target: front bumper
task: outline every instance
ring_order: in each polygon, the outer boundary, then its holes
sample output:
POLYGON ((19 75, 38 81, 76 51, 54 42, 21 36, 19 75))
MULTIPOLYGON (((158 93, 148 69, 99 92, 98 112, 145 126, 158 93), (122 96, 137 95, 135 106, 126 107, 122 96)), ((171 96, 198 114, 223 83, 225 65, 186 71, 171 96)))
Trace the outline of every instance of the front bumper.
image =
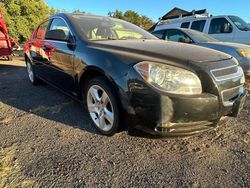
POLYGON ((219 119, 212 121, 201 121, 186 123, 175 123, 169 126, 167 126, 157 125, 154 131, 156 135, 165 136, 179 136, 190 135, 207 131, 216 127, 217 125, 225 123, 227 119, 227 117, 238 117, 245 103, 247 95, 247 92, 245 92, 236 99, 233 106, 232 106, 229 114, 226 114, 229 112, 225 111, 225 116, 223 116, 219 119))
POLYGON ((241 82, 239 78, 228 81, 222 81, 219 86, 215 87, 211 85, 207 85, 207 88, 215 94, 208 93, 205 89, 203 94, 190 96, 184 95, 173 95, 162 93, 153 89, 149 86, 139 77, 133 74, 129 75, 129 78, 117 80, 117 84, 120 88, 120 92, 122 105, 126 111, 128 116, 126 119, 129 130, 136 128, 153 135, 168 136, 179 136, 190 135, 206 131, 216 127, 223 117, 234 117, 238 115, 244 104, 247 93, 243 88, 243 86, 239 87, 241 82), (222 91, 225 91, 226 97, 229 94, 226 88, 241 88, 237 94, 232 98, 230 98, 230 103, 224 103, 222 95, 222 91))
POLYGON ((242 109, 246 99, 247 93, 246 91, 237 98, 232 106, 224 107, 220 107, 218 99, 216 96, 208 95, 197 97, 170 98, 166 97, 161 97, 161 103, 160 107, 152 105, 151 106, 139 105, 135 108, 136 115, 129 119, 134 122, 132 124, 137 126, 133 127, 154 135, 165 136, 180 136, 191 135, 202 132, 207 131, 216 127, 217 125, 222 123, 221 120, 224 116, 231 117, 237 117, 242 109))

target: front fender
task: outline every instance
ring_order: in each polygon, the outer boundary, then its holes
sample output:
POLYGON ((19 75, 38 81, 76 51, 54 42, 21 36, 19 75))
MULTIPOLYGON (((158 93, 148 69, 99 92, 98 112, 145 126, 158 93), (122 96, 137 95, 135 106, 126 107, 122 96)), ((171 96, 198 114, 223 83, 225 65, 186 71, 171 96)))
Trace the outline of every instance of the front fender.
POLYGON ((133 64, 133 60, 119 56, 120 55, 112 54, 111 52, 103 51, 102 50, 85 47, 79 47, 80 50, 76 50, 74 64, 75 69, 78 77, 78 81, 86 71, 90 71, 91 70, 98 72, 113 80, 119 79, 120 78, 126 75, 130 68, 133 64))

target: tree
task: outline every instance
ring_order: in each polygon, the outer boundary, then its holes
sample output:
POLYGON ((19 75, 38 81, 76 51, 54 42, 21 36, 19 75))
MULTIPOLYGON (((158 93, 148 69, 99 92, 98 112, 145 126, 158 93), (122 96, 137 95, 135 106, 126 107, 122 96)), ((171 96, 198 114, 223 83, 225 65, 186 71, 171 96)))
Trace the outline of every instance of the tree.
POLYGON ((86 12, 84 11, 82 11, 79 9, 75 10, 71 13, 81 13, 86 14, 86 12))
POLYGON ((52 14, 54 10, 49 8, 46 3, 42 0, 4 0, 2 5, 3 13, 9 33, 10 36, 16 40, 20 42, 24 42, 25 41, 29 38, 31 34, 38 25, 41 22, 48 17, 51 12, 52 14))
POLYGON ((109 11, 108 16, 120 19, 124 19, 123 20, 125 19, 122 11, 117 10, 114 12, 110 12, 109 11))
POLYGON ((108 16, 124 20, 134 24, 147 30, 148 29, 153 25, 154 25, 154 23, 149 17, 142 15, 141 15, 134 11, 130 10, 127 11, 123 13, 122 11, 117 10, 114 12, 110 12, 109 11, 108 16))

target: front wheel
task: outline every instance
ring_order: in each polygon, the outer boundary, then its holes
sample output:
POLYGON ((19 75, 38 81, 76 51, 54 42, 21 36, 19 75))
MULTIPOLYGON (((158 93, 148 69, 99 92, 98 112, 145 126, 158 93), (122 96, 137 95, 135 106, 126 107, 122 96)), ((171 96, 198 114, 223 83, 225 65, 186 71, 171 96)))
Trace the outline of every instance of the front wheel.
POLYGON ((114 91, 110 85, 106 80, 106 79, 102 77, 98 77, 89 81, 87 85, 86 90, 85 98, 89 115, 95 127, 100 132, 105 135, 110 136, 118 132, 120 125, 120 113, 118 102, 118 100, 114 91))

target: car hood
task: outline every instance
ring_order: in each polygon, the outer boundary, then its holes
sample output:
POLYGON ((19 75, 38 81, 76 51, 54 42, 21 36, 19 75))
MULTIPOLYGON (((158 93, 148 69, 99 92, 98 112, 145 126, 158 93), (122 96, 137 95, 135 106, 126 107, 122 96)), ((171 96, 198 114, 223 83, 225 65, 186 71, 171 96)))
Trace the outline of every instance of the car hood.
POLYGON ((248 45, 236 43, 224 42, 208 42, 204 43, 197 43, 205 47, 207 46, 210 47, 214 46, 219 47, 223 47, 221 48, 226 47, 231 47, 231 48, 236 50, 237 49, 250 49, 250 46, 248 45))
POLYGON ((172 60, 176 62, 181 61, 189 62, 189 61, 201 63, 204 62, 211 62, 220 61, 232 58, 231 56, 221 52, 215 50, 193 45, 167 41, 161 40, 110 40, 108 41, 99 41, 91 42, 89 46, 93 48, 96 48, 113 53, 117 53, 118 52, 124 54, 128 56, 135 56, 142 58, 139 60, 148 60, 154 58, 161 60, 162 59, 170 61, 172 60))

